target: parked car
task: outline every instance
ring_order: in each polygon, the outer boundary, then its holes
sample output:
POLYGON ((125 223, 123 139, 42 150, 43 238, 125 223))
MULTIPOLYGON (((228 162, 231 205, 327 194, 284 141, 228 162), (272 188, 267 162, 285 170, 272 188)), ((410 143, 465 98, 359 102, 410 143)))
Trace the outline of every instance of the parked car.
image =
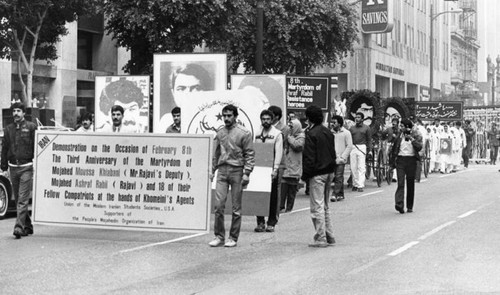
MULTIPOLYGON (((13 197, 12 188, 11 184, 10 179, 4 176, 5 175, 0 175, 0 219, 2 219, 10 212, 16 212, 16 203, 13 197)), ((0 134, 0 151, 2 144, 3 138, 3 134, 0 134)))

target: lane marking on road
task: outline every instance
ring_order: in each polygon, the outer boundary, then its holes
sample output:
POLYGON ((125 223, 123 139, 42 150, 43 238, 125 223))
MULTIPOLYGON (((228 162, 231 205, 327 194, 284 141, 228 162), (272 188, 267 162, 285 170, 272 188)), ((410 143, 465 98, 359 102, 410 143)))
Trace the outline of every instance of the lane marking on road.
POLYGON ((362 194, 358 196, 355 196, 355 198, 357 198, 371 195, 376 194, 377 194, 384 191, 385 190, 378 190, 380 191, 376 191, 368 193, 362 194))
POLYGON ((419 237, 418 240, 424 240, 432 235, 449 226, 455 223, 457 221, 451 221, 437 227, 430 231, 419 237))
POLYGON ((390 257, 386 256, 382 256, 368 263, 354 269, 346 273, 346 275, 354 275, 363 271, 375 265, 388 259, 390 257))
POLYGON ((149 244, 141 246, 134 248, 123 250, 122 250, 117 253, 121 254, 135 251, 156 246, 163 245, 176 242, 193 238, 197 237, 208 234, 206 233, 198 233, 192 235, 186 236, 179 238, 165 241, 156 243, 149 244))
POLYGON ((396 256, 400 254, 414 246, 420 243, 419 241, 413 241, 409 243, 394 251, 386 255, 389 256, 396 256))
POLYGON ((471 210, 457 217, 460 218, 464 218, 471 215, 476 212, 478 211, 476 210, 471 210))
POLYGON ((290 214, 304 211, 309 210, 310 210, 310 207, 306 207, 308 208, 305 208, 294 210, 288 213, 290 213, 290 214))

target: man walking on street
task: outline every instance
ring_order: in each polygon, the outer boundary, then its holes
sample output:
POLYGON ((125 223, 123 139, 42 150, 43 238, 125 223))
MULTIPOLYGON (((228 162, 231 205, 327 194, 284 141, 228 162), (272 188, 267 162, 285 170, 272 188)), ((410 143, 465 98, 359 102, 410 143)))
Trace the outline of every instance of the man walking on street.
POLYGON ((303 155, 303 172, 302 179, 310 184, 310 208, 312 220, 316 231, 313 243, 309 244, 310 247, 325 247, 335 244, 332 221, 329 206, 330 187, 333 177, 336 165, 335 141, 334 136, 330 130, 322 125, 323 119, 322 109, 312 104, 306 109, 305 114, 311 125, 310 130, 306 133, 306 137, 303 155))
POLYGON ((9 170, 13 191, 17 205, 17 216, 13 234, 18 240, 22 236, 33 234, 33 227, 29 213, 29 203, 31 196, 32 187, 33 169, 34 147, 36 124, 25 120, 25 106, 21 103, 14 103, 11 107, 14 122, 8 125, 4 130, 4 137, 2 145, 1 158, 1 169, 4 174, 9 170))
POLYGON ((336 159, 336 166, 334 180, 334 185, 333 194, 330 199, 332 202, 344 200, 344 178, 345 164, 346 164, 351 151, 353 147, 351 133, 342 126, 344 122, 342 117, 335 114, 332 118, 333 131, 335 143, 336 159))
POLYGON ((406 205, 409 213, 413 212, 415 181, 416 166, 419 159, 419 152, 422 148, 422 137, 417 130, 412 130, 413 124, 409 119, 403 119, 401 123, 402 125, 402 131, 400 135, 396 140, 390 152, 390 166, 396 168, 398 184, 395 196, 395 209, 402 214, 404 214, 404 201, 405 181, 406 179, 407 192, 406 205))
POLYGON ((237 123, 238 109, 233 105, 226 105, 222 110, 222 114, 225 126, 219 129, 215 138, 215 150, 213 158, 212 178, 216 170, 218 170, 216 187, 214 233, 216 237, 208 244, 212 247, 216 247, 224 245, 226 247, 235 247, 239 236, 241 225, 241 212, 242 190, 249 184, 249 176, 255 165, 253 144, 251 132, 237 123), (231 228, 229 234, 229 238, 225 243, 224 211, 229 189, 231 187, 232 209, 232 217, 231 228))
POLYGON ((470 154, 471 156, 472 142, 475 134, 475 130, 470 126, 471 121, 469 120, 465 120, 465 125, 463 129, 465 133, 466 143, 464 150, 463 148, 462 156, 464 163, 464 167, 468 169, 470 154))
POLYGON ((274 155, 273 160, 272 179, 270 201, 268 220, 266 228, 265 225, 265 216, 257 216, 257 227, 253 230, 256 232, 274 232, 276 223, 278 222, 278 215, 279 213, 278 208, 279 198, 278 194, 279 174, 279 169, 283 153, 283 137, 280 131, 272 125, 273 117, 273 113, 268 110, 263 110, 260 115, 261 123, 262 124, 260 134, 256 136, 256 143, 263 143, 273 145, 273 149, 274 155))
POLYGON ((370 127, 363 123, 364 119, 363 113, 357 112, 355 118, 355 125, 350 128, 349 130, 352 136, 353 148, 350 154, 350 160, 351 168, 353 179, 353 191, 363 192, 365 184, 366 160, 366 156, 371 154, 371 131, 370 127))

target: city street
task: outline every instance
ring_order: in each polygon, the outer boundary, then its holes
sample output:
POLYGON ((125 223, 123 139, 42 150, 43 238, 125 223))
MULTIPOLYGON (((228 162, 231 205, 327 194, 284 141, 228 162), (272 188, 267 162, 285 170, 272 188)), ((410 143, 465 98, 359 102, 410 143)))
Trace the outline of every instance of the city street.
MULTIPOLYGON (((445 294, 500 293, 500 217, 500 177, 499 166, 487 165, 471 165, 468 169, 450 174, 431 174, 416 185, 414 213, 401 214, 394 210, 394 195, 396 184, 377 186, 375 182, 369 182, 363 193, 346 191, 346 200, 329 204, 333 211, 336 245, 328 248, 309 248, 314 232, 309 212, 309 200, 303 189, 299 191, 293 212, 281 215, 275 233, 254 233, 255 217, 244 217, 237 248, 209 248, 208 243, 213 237, 213 227, 211 233, 191 235, 166 233, 107 230, 36 225, 34 235, 16 241, 12 233, 15 217, 11 216, 0 221, 0 294, 248 294, 445 294)), ((226 216, 226 232, 230 217, 226 216)))

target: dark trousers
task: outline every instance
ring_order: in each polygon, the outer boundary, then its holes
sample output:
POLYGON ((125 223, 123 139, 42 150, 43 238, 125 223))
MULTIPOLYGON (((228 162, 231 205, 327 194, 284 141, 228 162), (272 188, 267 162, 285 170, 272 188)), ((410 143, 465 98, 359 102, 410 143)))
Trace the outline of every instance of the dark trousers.
POLYGON ((404 208, 404 203, 405 181, 406 179, 406 189, 407 199, 406 197, 407 205, 406 203, 408 209, 413 209, 415 184, 415 173, 418 160, 414 157, 404 157, 398 156, 396 164, 397 177, 398 183, 397 189, 395 195, 395 202, 396 206, 400 208, 404 208))
MULTIPOLYGON (((269 215, 267 223, 268 226, 275 226, 278 221, 279 215, 278 207, 279 197, 279 184, 280 186, 279 176, 272 180, 272 182, 270 198, 269 215)), ((265 224, 265 217, 263 216, 257 216, 257 224, 265 224)))
POLYGON ((288 212, 293 210, 294 203, 298 189, 298 179, 290 178, 283 178, 281 188, 282 190, 280 202, 280 210, 284 210, 288 212))
POLYGON ((422 161, 417 160, 416 164, 415 177, 415 181, 416 179, 419 183, 421 179, 422 169, 422 161))
POLYGON ((469 164, 469 159, 471 151, 471 144, 468 143, 464 149, 463 148, 462 154, 462 158, 464 162, 464 167, 466 167, 467 168, 469 164))
POLYGON ((490 153, 490 158, 491 164, 496 164, 496 160, 498 156, 498 152, 499 146, 491 146, 490 153))
POLYGON ((28 166, 24 167, 10 167, 10 177, 12 184, 13 191, 15 198, 17 206, 17 216, 15 226, 14 228, 18 228, 22 230, 33 229, 32 222, 29 213, 29 202, 31 198, 32 186, 33 170, 33 166, 28 166))
POLYGON ((333 191, 335 196, 338 197, 344 197, 344 178, 345 164, 337 164, 334 174, 334 186, 333 191))

